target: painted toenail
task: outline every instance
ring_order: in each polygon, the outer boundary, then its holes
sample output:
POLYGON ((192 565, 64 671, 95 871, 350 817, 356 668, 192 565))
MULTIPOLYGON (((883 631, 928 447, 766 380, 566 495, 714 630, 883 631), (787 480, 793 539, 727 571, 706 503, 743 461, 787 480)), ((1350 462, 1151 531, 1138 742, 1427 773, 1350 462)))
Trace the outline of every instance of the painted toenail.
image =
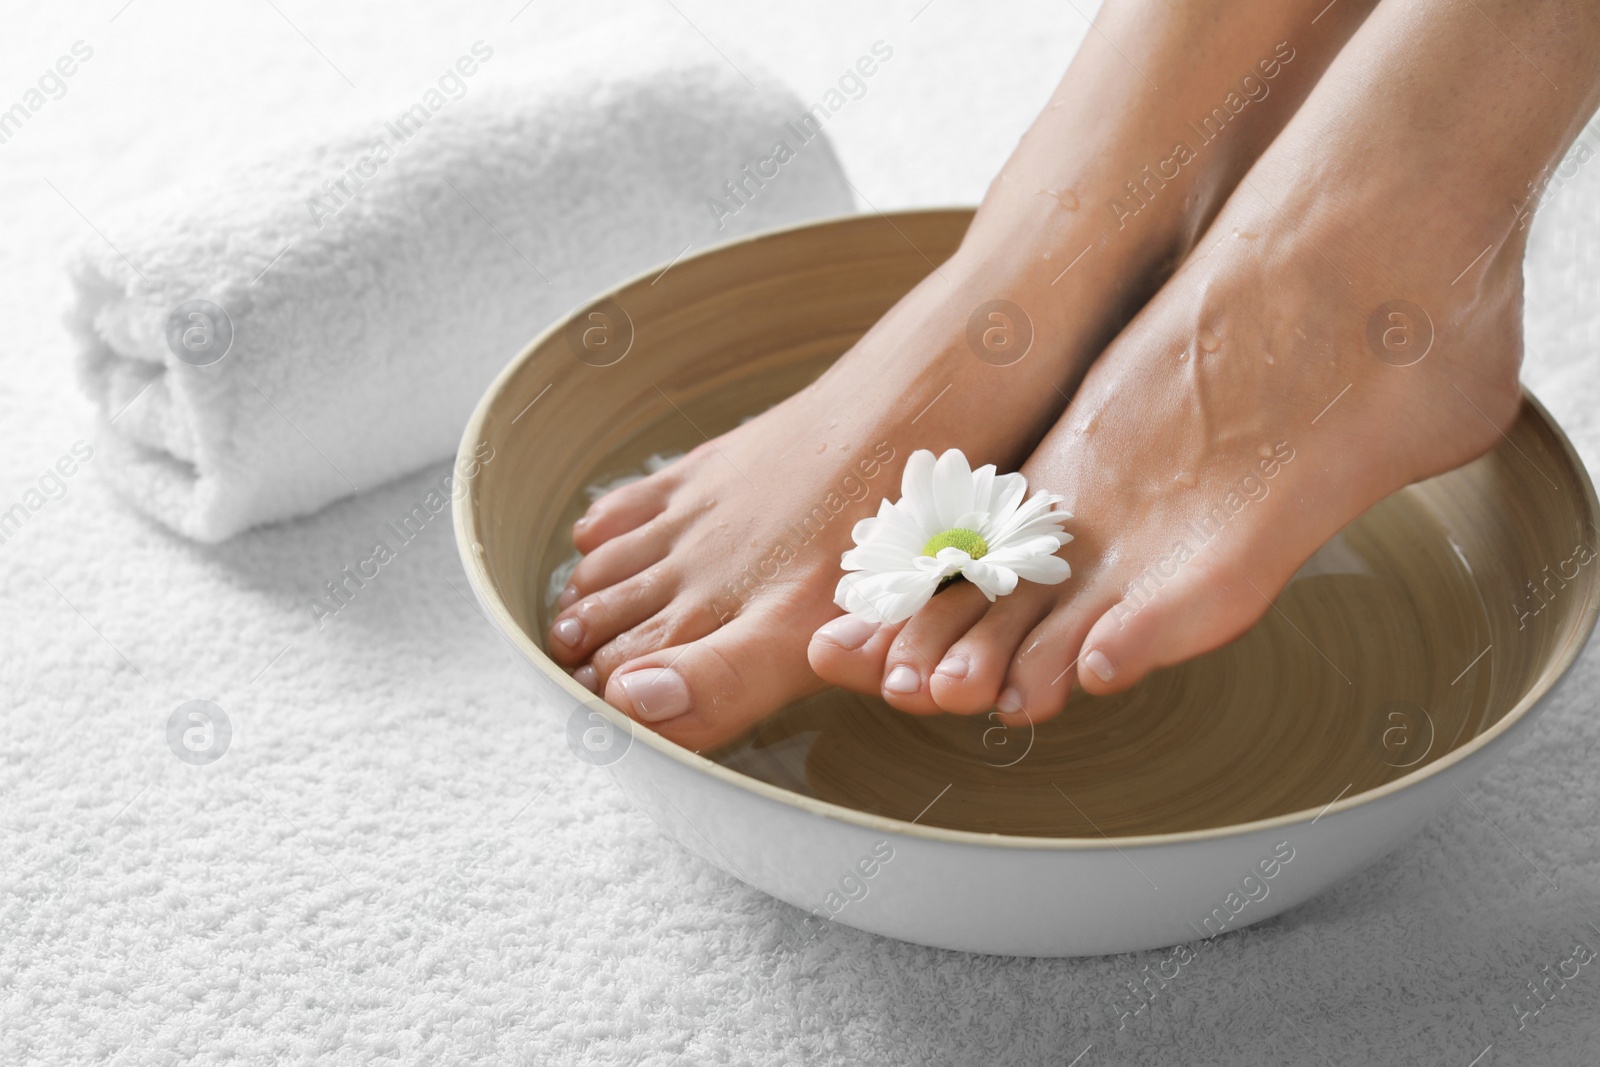
POLYGON ((1111 660, 1102 651, 1095 649, 1086 654, 1083 661, 1085 666, 1102 682, 1111 682, 1115 676, 1115 668, 1111 660))
POLYGON ((644 668, 619 677, 619 683, 633 705, 638 719, 647 722, 659 722, 682 715, 691 708, 691 696, 686 681, 676 671, 665 668, 644 668))
POLYGON ((970 662, 963 656, 951 656, 942 660, 936 669, 935 674, 946 679, 955 680, 964 679, 968 675, 970 668, 970 662))
POLYGON ((599 693, 597 671, 592 665, 586 664, 576 669, 573 673, 574 680, 591 692, 599 693))
POLYGON ((1022 695, 1016 687, 1009 687, 1001 693, 996 702, 996 710, 1008 714, 1015 713, 1021 711, 1023 706, 1023 700, 1022 695))
POLYGON ((577 617, 569 617, 558 620, 552 627, 552 633, 556 640, 568 648, 576 648, 583 641, 584 631, 582 622, 577 617))
POLYGON ((580 598, 580 593, 576 586, 569 584, 565 588, 557 600, 557 606, 564 609, 580 598))
POLYGON ((888 692, 905 695, 915 693, 921 688, 921 680, 917 670, 902 664, 893 668, 885 680, 884 687, 888 692))
POLYGON ((829 622, 820 627, 817 634, 846 651, 853 651, 865 644, 878 628, 877 624, 854 615, 844 615, 829 622))

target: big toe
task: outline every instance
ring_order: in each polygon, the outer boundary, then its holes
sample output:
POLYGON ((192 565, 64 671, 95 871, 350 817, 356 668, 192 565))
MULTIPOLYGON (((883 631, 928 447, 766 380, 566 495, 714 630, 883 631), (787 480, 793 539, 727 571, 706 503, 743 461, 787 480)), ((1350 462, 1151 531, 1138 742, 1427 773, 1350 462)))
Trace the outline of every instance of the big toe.
POLYGON ((1101 614, 1084 638, 1077 664, 1077 680, 1087 693, 1105 695, 1126 690, 1157 668, 1175 664, 1220 647, 1243 634, 1272 607, 1272 600, 1287 582, 1289 574, 1275 577, 1259 573, 1251 577, 1241 566, 1221 568, 1171 584, 1146 597, 1135 590, 1101 614))
POLYGON ((804 649, 790 638, 790 626, 766 612, 742 617, 696 641, 656 651, 623 664, 610 675, 604 694, 606 701, 676 743, 699 752, 733 740, 785 704, 824 687, 807 662, 804 649))

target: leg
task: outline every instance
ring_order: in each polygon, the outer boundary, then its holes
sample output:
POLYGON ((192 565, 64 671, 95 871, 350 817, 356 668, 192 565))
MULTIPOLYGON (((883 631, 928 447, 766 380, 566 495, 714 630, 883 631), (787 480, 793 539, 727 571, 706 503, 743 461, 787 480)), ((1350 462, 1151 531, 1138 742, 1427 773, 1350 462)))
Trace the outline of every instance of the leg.
POLYGON ((1089 361, 1184 255, 1234 183, 1280 128, 1360 19, 1361 3, 1345 0, 1311 27, 1318 1, 1253 0, 1229 5, 1226 25, 1212 3, 1112 0, 1044 111, 990 190, 961 251, 902 301, 813 386, 671 467, 598 501, 573 532, 583 559, 551 630, 551 652, 620 709, 696 749, 728 740, 771 711, 821 684, 807 663, 808 634, 836 612, 830 598, 850 529, 898 479, 903 460, 916 448, 962 447, 973 460, 1014 468, 1055 420, 1089 361), (969 320, 981 305, 999 298, 1025 308, 1035 333, 1032 349, 1018 362, 979 358, 967 339, 969 320), (835 512, 817 536, 790 544, 791 536, 847 476, 872 470, 869 498, 835 512), (1213 141, 1191 159, 1172 160, 1195 100, 1232 101, 1238 110, 1218 110, 1213 141), (759 582, 728 584, 776 557, 759 582))
POLYGON ((928 693, 941 708, 968 713, 992 707, 1038 719, 1058 713, 1074 678, 1092 693, 1119 692, 1152 670, 1222 645, 1250 627, 1316 547, 1380 498, 1409 483, 1458 466, 1491 448, 1519 410, 1521 267, 1531 197, 1600 99, 1600 8, 1573 0, 1384 0, 1285 130, 1244 179, 1191 259, 1096 364, 1071 406, 1025 467, 1031 483, 1065 493, 1079 539, 1066 552, 1082 574, 1061 587, 1023 587, 955 636, 911 619, 901 635, 939 663, 928 693))

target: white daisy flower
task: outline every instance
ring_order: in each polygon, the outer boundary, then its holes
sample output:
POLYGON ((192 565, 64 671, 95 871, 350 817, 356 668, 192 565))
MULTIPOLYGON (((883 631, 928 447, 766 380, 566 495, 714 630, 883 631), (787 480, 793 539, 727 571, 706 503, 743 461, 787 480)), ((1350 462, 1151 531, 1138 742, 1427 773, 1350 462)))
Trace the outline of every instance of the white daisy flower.
POLYGON ((973 471, 961 450, 951 448, 936 459, 929 450, 914 451, 904 468, 900 501, 882 501, 877 516, 859 521, 851 532, 856 547, 844 553, 840 562, 846 573, 836 589, 835 602, 848 612, 876 622, 899 623, 923 607, 946 581, 960 575, 979 588, 990 601, 1013 591, 1020 579, 1055 585, 1070 577, 1070 566, 1054 553, 1073 538, 1060 527, 1072 515, 1051 509, 1064 498, 1042 490, 1024 503, 1026 480, 1020 473, 998 475, 992 463, 973 471))

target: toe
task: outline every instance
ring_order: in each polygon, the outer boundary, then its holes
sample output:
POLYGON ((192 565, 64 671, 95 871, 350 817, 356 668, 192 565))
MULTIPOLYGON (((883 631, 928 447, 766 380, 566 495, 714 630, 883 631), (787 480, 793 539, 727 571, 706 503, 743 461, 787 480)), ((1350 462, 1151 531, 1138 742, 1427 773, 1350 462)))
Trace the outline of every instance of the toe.
POLYGON ((596 648, 588 661, 595 670, 598 692, 605 693, 612 674, 626 665, 661 649, 683 646, 698 641, 717 630, 723 623, 711 605, 701 597, 681 593, 655 613, 596 648))
POLYGON ((1083 641, 1077 679, 1086 691, 1100 696, 1128 689, 1156 668, 1178 663, 1226 644, 1249 629, 1271 606, 1268 598, 1278 593, 1288 578, 1271 581, 1259 575, 1251 579, 1241 571, 1231 568, 1226 571, 1214 571, 1165 587, 1149 598, 1133 593, 1108 608, 1094 623, 1083 641))
POLYGON ((621 665, 611 676, 603 693, 609 703, 673 741, 696 751, 728 743, 786 703, 822 688, 821 680, 811 671, 802 646, 790 638, 792 624, 771 613, 754 613, 739 618, 697 641, 660 650, 621 665))
POLYGON ((551 656, 564 665, 580 664, 612 639, 644 622, 663 609, 671 601, 676 584, 663 567, 652 567, 615 585, 609 586, 567 607, 551 624, 548 646, 551 656))
POLYGON ((934 700, 931 685, 935 676, 962 679, 967 666, 965 660, 947 655, 952 645, 982 618, 990 603, 976 587, 967 583, 961 583, 936 595, 903 626, 889 648, 879 682, 882 698, 897 709, 914 714, 932 715, 945 710, 934 700))
POLYGON ((559 601, 560 606, 565 608, 583 597, 626 580, 665 558, 673 540, 664 523, 652 520, 633 530, 605 541, 578 562, 559 601))
POLYGON ((1057 609, 1045 618, 1024 637, 1011 663, 995 706, 1009 723, 1042 722, 1058 715, 1064 708, 1079 668, 1079 654, 1084 636, 1098 614, 1098 610, 1086 612, 1070 604, 1057 609))
POLYGON ((995 708, 1010 665, 1026 635, 1047 613, 1051 599, 1022 590, 988 607, 983 616, 951 645, 931 677, 930 688, 935 703, 945 711, 963 714, 973 714, 995 708))
POLYGON ((807 651, 809 663, 818 676, 830 684, 864 694, 877 695, 884 676, 884 664, 889 648, 900 628, 896 626, 881 624, 847 614, 829 621, 815 631, 807 651))
POLYGON ((666 480, 657 475, 612 490, 592 503, 583 516, 576 521, 572 529, 573 542, 578 551, 587 554, 594 551, 607 541, 639 527, 662 512, 666 505, 669 488, 666 480))

